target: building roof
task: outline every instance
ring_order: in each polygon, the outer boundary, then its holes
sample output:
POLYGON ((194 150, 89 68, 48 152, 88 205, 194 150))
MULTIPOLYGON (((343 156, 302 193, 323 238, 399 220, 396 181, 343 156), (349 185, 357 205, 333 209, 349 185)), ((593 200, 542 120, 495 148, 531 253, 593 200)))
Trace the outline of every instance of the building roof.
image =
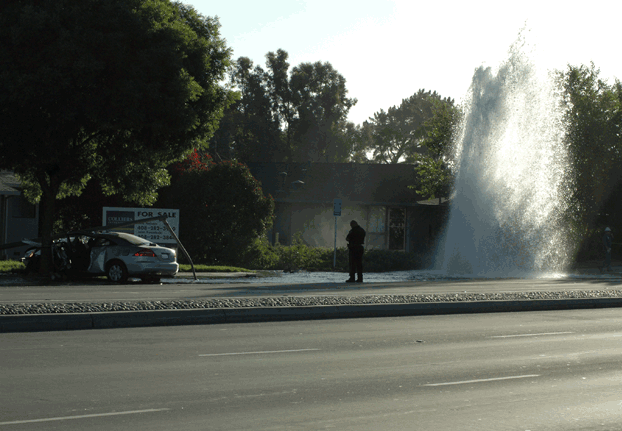
POLYGON ((17 178, 12 171, 0 170, 0 195, 20 195, 21 183, 17 178))
POLYGON ((285 202, 332 203, 334 198, 341 198, 344 202, 361 203, 372 205, 397 205, 404 206, 417 205, 423 198, 408 187, 416 184, 414 165, 408 164, 368 164, 346 163, 284 163, 257 162, 247 164, 255 178, 261 181, 264 194, 273 196, 277 202, 285 202))

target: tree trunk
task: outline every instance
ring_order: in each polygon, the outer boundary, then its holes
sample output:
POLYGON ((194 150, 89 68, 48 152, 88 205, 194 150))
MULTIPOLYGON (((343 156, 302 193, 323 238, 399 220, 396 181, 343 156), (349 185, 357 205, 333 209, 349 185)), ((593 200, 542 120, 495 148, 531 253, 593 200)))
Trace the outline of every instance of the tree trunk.
POLYGON ((58 193, 58 187, 54 186, 53 181, 49 181, 53 183, 48 186, 44 185, 45 183, 41 182, 43 191, 40 203, 40 236, 42 240, 41 259, 40 274, 46 276, 50 274, 53 269, 52 250, 52 237, 54 220, 56 197, 58 193))

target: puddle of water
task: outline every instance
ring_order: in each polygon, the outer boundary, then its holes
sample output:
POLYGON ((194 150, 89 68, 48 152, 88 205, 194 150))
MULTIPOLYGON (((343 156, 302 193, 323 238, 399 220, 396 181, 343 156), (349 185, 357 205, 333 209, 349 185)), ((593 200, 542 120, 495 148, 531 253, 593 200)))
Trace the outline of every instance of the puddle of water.
MULTIPOLYGON (((394 282, 419 281, 439 281, 485 279, 554 279, 572 278, 576 279, 611 278, 620 278, 620 273, 601 274, 597 273, 569 274, 562 273, 522 274, 513 274, 507 275, 493 274, 489 276, 457 274, 452 275, 440 270, 419 270, 415 271, 399 271, 379 273, 364 273, 364 281, 370 283, 379 282, 383 283, 394 282)), ((307 272, 285 273, 275 270, 272 275, 256 277, 232 278, 200 278, 196 281, 191 278, 162 279, 162 283, 194 283, 217 284, 238 284, 242 283, 253 284, 305 284, 328 283, 344 283, 349 274, 338 272, 307 272)))

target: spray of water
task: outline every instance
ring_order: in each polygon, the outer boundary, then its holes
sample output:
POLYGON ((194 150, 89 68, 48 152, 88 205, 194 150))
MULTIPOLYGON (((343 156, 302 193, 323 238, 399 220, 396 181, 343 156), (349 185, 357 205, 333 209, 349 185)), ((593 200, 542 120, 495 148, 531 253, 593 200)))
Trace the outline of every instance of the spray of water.
POLYGON ((526 276, 544 271, 561 271, 568 263, 567 230, 564 226, 564 214, 567 209, 566 191, 569 183, 570 171, 564 141, 565 130, 558 88, 549 74, 539 72, 527 51, 526 43, 520 39, 510 50, 508 58, 495 73, 489 68, 480 67, 475 72, 468 100, 464 104, 465 115, 455 144, 456 178, 449 219, 442 245, 437 253, 437 262, 446 272, 488 276, 526 276))

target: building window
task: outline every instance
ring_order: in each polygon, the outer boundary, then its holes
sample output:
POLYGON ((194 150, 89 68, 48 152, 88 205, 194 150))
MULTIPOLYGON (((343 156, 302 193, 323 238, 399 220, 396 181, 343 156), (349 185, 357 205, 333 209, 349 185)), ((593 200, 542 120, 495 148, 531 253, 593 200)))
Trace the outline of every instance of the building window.
POLYGON ((370 209, 368 221, 368 233, 374 233, 385 234, 385 216, 386 212, 385 207, 374 206, 370 209))
POLYGON ((406 209, 402 208, 395 208, 391 207, 388 215, 389 223, 389 250, 405 250, 406 217, 406 209))
POLYGON ((21 195, 16 198, 12 200, 11 204, 12 210, 12 218, 36 218, 36 206, 29 203, 23 195, 21 195))

